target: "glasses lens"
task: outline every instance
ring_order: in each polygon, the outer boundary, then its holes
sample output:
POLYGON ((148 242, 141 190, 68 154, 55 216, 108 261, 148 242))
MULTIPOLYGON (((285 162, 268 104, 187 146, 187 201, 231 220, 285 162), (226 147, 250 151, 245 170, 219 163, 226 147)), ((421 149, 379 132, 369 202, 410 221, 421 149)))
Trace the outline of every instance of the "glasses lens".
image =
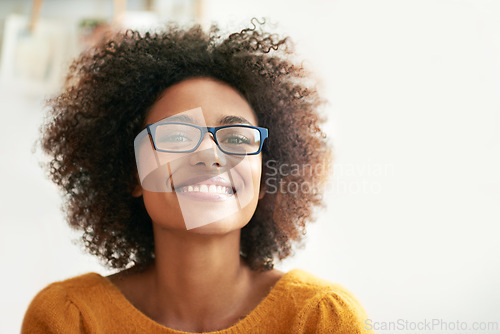
POLYGON ((188 151, 195 148, 201 136, 201 131, 197 128, 186 124, 164 123, 166 124, 161 124, 156 127, 155 136, 155 143, 158 149, 173 151, 188 151))
POLYGON ((240 126, 232 126, 220 129, 216 133, 217 140, 222 151, 231 154, 251 154, 259 151, 261 139, 259 130, 252 128, 240 126))

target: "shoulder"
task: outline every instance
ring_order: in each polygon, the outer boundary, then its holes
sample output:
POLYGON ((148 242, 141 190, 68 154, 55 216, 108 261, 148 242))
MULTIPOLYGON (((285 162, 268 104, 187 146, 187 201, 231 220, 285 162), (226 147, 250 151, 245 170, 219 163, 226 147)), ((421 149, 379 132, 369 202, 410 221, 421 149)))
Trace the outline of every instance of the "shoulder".
POLYGON ((282 288, 290 300, 294 300, 296 305, 295 332, 299 333, 306 332, 325 332, 328 330, 335 329, 339 332, 346 333, 366 333, 364 323, 367 318, 365 311, 361 305, 351 292, 339 284, 333 283, 315 276, 298 268, 286 273, 282 288))
POLYGON ((89 296, 105 288, 104 281, 105 279, 100 275, 96 273, 89 273, 74 277, 64 280, 55 282, 50 284, 41 290, 34 298, 31 303, 31 305, 35 304, 45 304, 47 303, 52 304, 56 302, 71 301, 75 301, 84 296, 89 296))
POLYGON ((293 269, 285 274, 279 283, 282 283, 282 289, 287 293, 300 296, 305 300, 315 297, 319 294, 327 294, 331 292, 337 292, 342 294, 349 293, 343 286, 331 282, 318 277, 306 271, 299 269, 293 269))
POLYGON ((88 296, 92 295, 98 287, 100 275, 96 273, 89 273, 62 281, 52 283, 37 293, 31 302, 25 314, 22 327, 22 333, 32 333, 73 332, 68 330, 69 328, 74 329, 78 332, 83 329, 87 322, 85 318, 87 317, 79 302, 85 294, 88 296))

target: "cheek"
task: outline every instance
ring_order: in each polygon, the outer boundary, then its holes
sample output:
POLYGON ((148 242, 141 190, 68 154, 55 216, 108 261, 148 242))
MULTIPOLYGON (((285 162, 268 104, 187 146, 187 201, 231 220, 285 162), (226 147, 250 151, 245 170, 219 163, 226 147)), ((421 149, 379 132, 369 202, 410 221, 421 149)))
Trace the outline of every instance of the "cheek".
POLYGON ((260 189, 260 186, 262 174, 262 159, 259 155, 252 160, 250 164, 252 169, 252 177, 254 185, 254 190, 258 193, 260 189))
POLYGON ((253 190, 253 193, 258 193, 260 185, 262 170, 262 160, 260 156, 246 156, 244 160, 240 162, 236 167, 235 165, 235 170, 243 179, 245 184, 248 188, 253 190))
POLYGON ((173 227, 177 226, 181 227, 185 225, 182 217, 182 213, 178 204, 177 195, 173 192, 157 192, 143 191, 143 198, 146 209, 154 224, 173 227))
POLYGON ((252 184, 253 194, 252 201, 256 207, 258 201, 260 189, 262 173, 262 160, 260 156, 248 156, 248 164, 246 164, 246 168, 249 170, 245 173, 252 179, 247 181, 252 184))
POLYGON ((254 214, 258 204, 259 199, 262 169, 262 161, 260 156, 249 156, 249 164, 248 166, 250 170, 246 172, 251 178, 250 182, 252 186, 253 191, 248 195, 252 197, 251 198, 246 206, 242 210, 241 214, 244 216, 245 224, 248 223, 254 214))

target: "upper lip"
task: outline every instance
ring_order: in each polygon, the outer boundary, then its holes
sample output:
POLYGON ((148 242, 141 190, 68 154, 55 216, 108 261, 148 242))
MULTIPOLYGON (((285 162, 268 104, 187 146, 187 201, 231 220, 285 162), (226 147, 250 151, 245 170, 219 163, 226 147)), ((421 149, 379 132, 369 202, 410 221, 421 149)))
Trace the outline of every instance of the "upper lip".
POLYGON ((182 182, 177 185, 175 185, 175 188, 180 188, 186 186, 198 184, 212 185, 228 187, 232 189, 234 191, 236 191, 235 187, 232 185, 230 181, 225 178, 218 175, 198 175, 196 176, 188 179, 182 182))

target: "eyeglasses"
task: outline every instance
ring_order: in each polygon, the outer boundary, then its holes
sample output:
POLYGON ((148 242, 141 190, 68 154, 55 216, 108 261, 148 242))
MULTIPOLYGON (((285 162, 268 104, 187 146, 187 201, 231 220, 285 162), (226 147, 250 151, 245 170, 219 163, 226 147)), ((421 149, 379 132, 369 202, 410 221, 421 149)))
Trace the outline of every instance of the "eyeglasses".
POLYGON ((186 153, 195 151, 201 143, 206 133, 211 133, 215 142, 220 150, 226 154, 235 155, 255 155, 260 153, 262 149, 264 141, 268 136, 268 129, 264 128, 247 125, 231 125, 216 127, 202 127, 188 123, 170 122, 160 123, 149 124, 145 127, 152 139, 155 150, 163 152, 178 153, 186 153))

